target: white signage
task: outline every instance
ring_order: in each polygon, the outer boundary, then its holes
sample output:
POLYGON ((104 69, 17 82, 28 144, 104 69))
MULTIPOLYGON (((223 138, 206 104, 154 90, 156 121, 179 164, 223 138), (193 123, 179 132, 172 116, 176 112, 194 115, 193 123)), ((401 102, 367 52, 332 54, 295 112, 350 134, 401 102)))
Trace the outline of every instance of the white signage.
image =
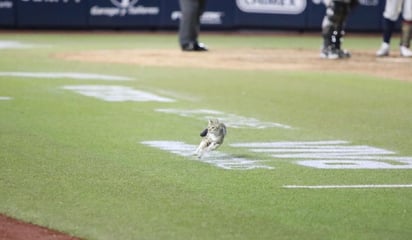
POLYGON ((235 147, 247 148, 250 151, 258 153, 266 153, 275 159, 288 159, 293 160, 299 165, 313 168, 328 169, 412 169, 412 157, 403 157, 397 156, 395 152, 379 148, 363 145, 350 145, 347 141, 335 140, 333 141, 324 141, 284 142, 263 142, 241 143, 230 144, 230 146, 235 147))
POLYGON ((76 3, 81 3, 82 0, 22 0, 20 1, 25 2, 42 3, 62 3, 60 2, 65 3, 73 2, 76 3))
POLYGON ((139 0, 109 0, 113 6, 109 7, 103 7, 96 5, 92 6, 90 10, 90 16, 106 16, 108 17, 123 16, 154 15, 158 15, 160 11, 159 7, 148 7, 141 5, 137 5, 139 0))
MULTIPOLYGON (((207 11, 203 13, 200 19, 201 24, 212 25, 219 25, 223 23, 223 21, 222 19, 224 15, 224 12, 208 11, 207 11)), ((180 20, 182 15, 180 11, 173 11, 171 14, 171 20, 174 21, 180 20)))
POLYGON ((11 1, 0 1, 0 9, 11 9, 13 6, 13 2, 11 1))
POLYGON ((244 12, 251 13, 277 14, 295 14, 293 15, 301 14, 306 8, 307 4, 307 0, 236 0, 236 3, 239 9, 244 12))
POLYGON ((230 170, 242 170, 265 169, 270 170, 275 168, 263 164, 264 161, 255 160, 251 160, 239 157, 234 157, 228 154, 217 151, 208 152, 203 158, 199 159, 193 155, 197 146, 188 144, 178 141, 143 141, 142 144, 143 144, 173 153, 183 157, 187 157, 193 160, 201 162, 210 164, 219 168, 230 170))

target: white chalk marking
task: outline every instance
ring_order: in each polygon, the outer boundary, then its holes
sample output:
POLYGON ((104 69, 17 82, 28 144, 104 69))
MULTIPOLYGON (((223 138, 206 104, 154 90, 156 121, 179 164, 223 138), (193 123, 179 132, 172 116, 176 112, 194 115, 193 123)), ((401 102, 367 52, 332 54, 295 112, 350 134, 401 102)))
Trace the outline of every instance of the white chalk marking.
MULTIPOLYGON (((312 148, 284 148, 262 149, 253 149, 254 152, 258 152, 281 153, 281 152, 288 153, 325 153, 332 154, 330 153, 343 154, 359 154, 363 155, 378 154, 393 154, 394 152, 372 147, 366 146, 347 146, 323 147, 316 146, 312 148)), ((293 156, 298 154, 290 154, 293 156)))
MULTIPOLYGON (((276 158, 281 158, 302 159, 306 158, 315 159, 323 159, 327 158, 344 159, 356 159, 371 160, 371 156, 373 156, 373 159, 377 159, 382 160, 379 155, 393 154, 395 153, 390 151, 384 150, 383 150, 379 152, 378 151, 374 152, 360 152, 362 151, 354 152, 355 151, 349 152, 337 152, 325 153, 327 152, 314 154, 313 153, 291 154, 272 154, 271 156, 275 157, 276 158)), ((254 150, 250 151, 256 152, 258 152, 254 150)))
POLYGON ((178 141, 144 141, 140 143, 163 150, 185 157, 198 161, 210 164, 219 168, 230 170, 243 170, 262 169, 266 169, 270 170, 275 168, 273 167, 261 164, 264 161, 255 160, 251 160, 232 156, 228 154, 222 152, 216 151, 208 152, 203 158, 199 159, 194 156, 194 152, 197 146, 188 144, 178 141))
POLYGON ((297 164, 304 166, 315 168, 324 169, 412 169, 412 161, 397 161, 396 164, 393 164, 385 162, 381 162, 380 159, 370 160, 350 160, 340 159, 338 160, 334 159, 330 160, 326 159, 324 160, 309 160, 297 161, 297 164))
POLYGON ((272 157, 276 159, 294 159, 298 165, 307 167, 325 169, 412 169, 412 157, 403 157, 395 156, 395 152, 379 148, 361 145, 350 145, 347 141, 335 140, 330 141, 310 141, 304 142, 300 141, 296 142, 273 142, 239 143, 229 144, 233 147, 237 147, 248 148, 250 152, 267 153, 272 157))
POLYGON ((76 85, 72 86, 63 86, 63 89, 70 90, 74 91, 80 94, 85 96, 94 97, 105 101, 112 102, 123 102, 127 101, 146 102, 150 101, 161 102, 174 102, 175 100, 168 98, 162 97, 151 93, 133 89, 129 87, 119 86, 94 85, 93 85, 76 85))
POLYGON ((1 76, 12 77, 16 77, 39 78, 47 78, 51 79, 56 78, 68 78, 75 79, 88 80, 92 80, 123 81, 132 80, 132 78, 121 76, 104 75, 100 74, 79 73, 71 72, 60 73, 56 72, 0 72, 0 78, 1 76))
POLYGON ((12 41, 0 41, 0 49, 8 49, 25 48, 30 48, 34 46, 32 45, 26 44, 20 43, 22 42, 12 41))
POLYGON ((218 118, 220 121, 225 123, 227 127, 234 128, 254 128, 256 129, 275 128, 292 129, 292 127, 288 125, 278 123, 270 122, 263 122, 258 119, 240 116, 234 114, 226 113, 214 110, 206 109, 196 109, 192 110, 176 109, 156 109, 157 112, 161 112, 165 113, 174 114, 184 117, 189 117, 202 120, 206 120, 214 118, 218 118))
POLYGON ((313 186, 307 185, 284 185, 283 188, 294 189, 346 189, 350 189, 375 188, 412 188, 412 184, 380 184, 376 185, 372 184, 373 185, 311 185, 313 186))
POLYGON ((347 144, 348 142, 347 141, 337 140, 334 140, 330 141, 295 141, 297 142, 291 141, 269 142, 262 142, 242 143, 238 143, 232 144, 230 145, 236 147, 257 148, 263 148, 282 147, 286 147, 297 148, 301 147, 305 148, 309 147, 313 148, 314 147, 322 147, 325 145, 332 145, 332 147, 342 144, 347 144))
POLYGON ((1 96, 0 95, 0 100, 4 101, 3 100, 5 101, 13 99, 11 97, 1 96))

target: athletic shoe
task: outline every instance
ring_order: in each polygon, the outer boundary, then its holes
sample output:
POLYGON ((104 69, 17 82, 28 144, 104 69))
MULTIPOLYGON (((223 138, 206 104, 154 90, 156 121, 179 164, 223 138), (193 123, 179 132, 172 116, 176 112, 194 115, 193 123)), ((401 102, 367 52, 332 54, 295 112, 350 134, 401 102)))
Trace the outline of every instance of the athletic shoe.
POLYGON ((408 47, 404 46, 400 46, 400 55, 403 57, 412 57, 412 52, 408 47))
POLYGON ((339 58, 350 58, 351 56, 350 52, 348 50, 344 49, 344 50, 339 49, 337 50, 338 52, 339 58))
POLYGON ((384 41, 381 45, 381 46, 376 53, 376 56, 379 57, 389 56, 389 52, 390 48, 389 44, 385 42, 384 41))
POLYGON ((193 42, 195 43, 191 43, 183 44, 181 47, 182 51, 200 51, 200 52, 204 51, 208 51, 207 47, 203 43, 193 42))
POLYGON ((334 59, 338 59, 339 57, 339 55, 337 51, 333 49, 329 48, 324 48, 321 50, 320 57, 325 59, 329 59, 333 60, 334 59))
POLYGON ((320 57, 326 59, 330 59, 332 60, 337 59, 341 59, 350 58, 351 56, 351 54, 346 50, 336 49, 332 48, 328 47, 330 48, 323 48, 321 51, 320 57))

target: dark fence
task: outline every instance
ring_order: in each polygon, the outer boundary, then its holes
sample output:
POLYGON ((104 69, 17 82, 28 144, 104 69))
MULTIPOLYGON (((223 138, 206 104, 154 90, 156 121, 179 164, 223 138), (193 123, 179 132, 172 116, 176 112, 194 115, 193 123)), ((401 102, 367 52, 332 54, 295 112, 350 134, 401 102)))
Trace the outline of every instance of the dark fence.
MULTIPOLYGON (((0 0, 0 26, 4 28, 80 29, 177 29, 180 16, 178 0, 0 0)), ((201 20, 203 29, 221 30, 252 29, 295 30, 299 31, 312 30, 319 30, 325 10, 322 0, 208 0, 207 8, 201 20)), ((380 31, 382 24, 382 15, 384 4, 384 0, 360 0, 360 4, 350 15, 346 26, 346 30, 363 31, 380 31)))

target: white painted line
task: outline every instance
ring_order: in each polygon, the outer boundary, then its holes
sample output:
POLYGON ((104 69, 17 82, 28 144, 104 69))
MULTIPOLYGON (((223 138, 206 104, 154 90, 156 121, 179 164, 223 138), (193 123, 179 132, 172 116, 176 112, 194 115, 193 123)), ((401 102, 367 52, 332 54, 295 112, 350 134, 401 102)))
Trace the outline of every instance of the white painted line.
POLYGON ((270 142, 261 142, 243 143, 239 143, 231 144, 231 146, 236 147, 257 148, 268 148, 277 147, 281 148, 282 147, 297 148, 301 147, 305 148, 310 147, 323 147, 323 145, 332 145, 331 147, 335 147, 334 145, 347 144, 348 142, 347 141, 337 140, 333 140, 329 141, 298 141, 294 142, 292 141, 270 142))
POLYGON ((240 147, 245 148, 252 152, 259 153, 266 153, 274 159, 287 159, 296 160, 295 163, 302 166, 323 169, 412 169, 412 157, 406 157, 396 156, 396 152, 374 147, 362 145, 350 145, 348 141, 335 140, 330 141, 306 141, 293 142, 289 141, 281 142, 262 142, 240 143, 233 143, 229 146, 236 147, 240 147))
POLYGON ((271 122, 264 122, 254 118, 245 117, 233 114, 207 109, 193 109, 189 110, 181 109, 156 109, 157 112, 167 113, 171 114, 175 114, 184 117, 189 117, 197 119, 204 121, 213 118, 218 118, 222 122, 224 122, 227 127, 234 128, 252 128, 256 129, 275 128, 292 129, 291 126, 279 123, 271 122))
POLYGON ((70 90, 74 91, 82 95, 99 99, 110 102, 123 102, 127 101, 144 102, 152 101, 157 102, 173 102, 176 100, 168 98, 159 96, 151 93, 133 89, 129 87, 119 86, 97 85, 75 85, 71 86, 63 86, 63 89, 70 90))
POLYGON ((283 188, 294 189, 349 189, 347 188, 352 189, 373 188, 412 188, 412 184, 385 184, 377 185, 371 184, 373 185, 311 185, 313 186, 307 185, 284 185, 283 188))
POLYGON ((245 170, 262 169, 266 169, 270 170, 275 168, 261 163, 265 161, 255 160, 251 160, 243 158, 238 157, 234 157, 228 154, 222 152, 216 151, 208 152, 205 156, 200 159, 194 156, 194 152, 197 146, 188 144, 178 141, 144 141, 140 143, 163 150, 197 161, 210 164, 219 168, 230 170, 245 170))
POLYGON ((66 78, 86 80, 92 80, 121 81, 125 81, 132 80, 132 78, 121 76, 106 75, 98 74, 81 73, 69 72, 62 73, 54 72, 0 72, 0 78, 1 76, 12 77, 16 77, 39 78, 51 78, 49 79, 58 78, 66 78))
POLYGON ((33 45, 25 44, 22 43, 17 41, 0 41, 0 49, 4 49, 21 48, 29 48, 33 47, 33 45))
POLYGON ((276 154, 270 155, 275 158, 285 159, 289 158, 290 159, 313 159, 311 160, 320 159, 333 159, 340 160, 338 159, 357 160, 368 160, 391 161, 399 161, 406 160, 411 161, 412 157, 393 157, 382 155, 377 154, 375 153, 371 155, 364 153, 366 154, 355 152, 352 153, 350 152, 346 153, 329 153, 307 154, 276 154))
POLYGON ((364 146, 338 146, 340 147, 332 148, 298 148, 300 149, 288 148, 290 149, 284 148, 262 149, 253 149, 254 152, 260 152, 279 153, 283 153, 281 152, 288 153, 343 153, 366 154, 394 154, 394 152, 382 149, 364 146))
POLYGON ((405 160, 393 161, 393 163, 389 162, 383 162, 378 159, 370 160, 363 160, 357 159, 353 160, 339 159, 323 159, 321 160, 311 160, 297 161, 296 163, 303 166, 322 169, 412 169, 412 161, 405 160))
POLYGON ((11 97, 1 96, 0 95, 0 100, 4 100, 5 101, 13 99, 11 97))

